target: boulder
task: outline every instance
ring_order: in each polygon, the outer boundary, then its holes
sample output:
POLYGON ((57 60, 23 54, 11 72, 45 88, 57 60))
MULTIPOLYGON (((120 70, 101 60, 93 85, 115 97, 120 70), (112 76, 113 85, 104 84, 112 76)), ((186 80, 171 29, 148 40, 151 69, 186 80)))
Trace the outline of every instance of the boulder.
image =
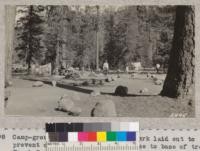
POLYGON ((113 93, 117 96, 127 96, 128 92, 128 87, 124 86, 120 86, 122 85, 116 87, 118 88, 115 89, 115 93, 113 93))
POLYGON ((45 84, 41 81, 37 81, 35 82, 34 82, 32 86, 35 87, 41 87, 45 84))
POLYGON ((69 111, 74 107, 74 102, 73 101, 69 99, 67 95, 63 95, 60 99, 59 101, 58 99, 58 105, 57 109, 59 110, 68 112, 69 111))
POLYGON ((94 117, 116 117, 117 115, 115 105, 113 101, 111 100, 106 100, 98 102, 97 102, 91 112, 91 116, 94 117))

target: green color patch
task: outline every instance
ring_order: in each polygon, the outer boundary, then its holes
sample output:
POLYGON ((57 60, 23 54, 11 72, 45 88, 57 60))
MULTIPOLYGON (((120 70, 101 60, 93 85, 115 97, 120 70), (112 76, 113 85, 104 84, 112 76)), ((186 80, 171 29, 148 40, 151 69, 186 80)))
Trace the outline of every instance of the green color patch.
POLYGON ((107 141, 116 141, 116 132, 107 132, 107 141))

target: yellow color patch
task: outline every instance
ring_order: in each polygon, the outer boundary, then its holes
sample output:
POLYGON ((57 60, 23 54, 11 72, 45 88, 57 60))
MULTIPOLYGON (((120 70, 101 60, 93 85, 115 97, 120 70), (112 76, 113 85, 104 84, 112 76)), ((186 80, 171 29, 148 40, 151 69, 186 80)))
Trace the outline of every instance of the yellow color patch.
POLYGON ((106 132, 97 132, 97 142, 105 142, 106 140, 106 132))

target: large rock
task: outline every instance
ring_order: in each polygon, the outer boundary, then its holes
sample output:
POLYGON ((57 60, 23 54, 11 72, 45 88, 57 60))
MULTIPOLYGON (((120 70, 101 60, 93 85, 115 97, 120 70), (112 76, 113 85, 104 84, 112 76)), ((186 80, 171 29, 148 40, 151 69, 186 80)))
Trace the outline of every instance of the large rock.
POLYGON ((68 112, 74 107, 74 103, 67 95, 63 95, 60 99, 59 101, 58 99, 58 105, 57 109, 61 111, 65 111, 68 112))
POLYGON ((37 81, 35 82, 34 82, 32 86, 35 87, 41 87, 45 84, 41 81, 37 81))
POLYGON ((122 85, 118 86, 115 90, 115 93, 113 93, 117 96, 127 96, 128 92, 128 87, 124 86, 120 86, 122 85))
POLYGON ((105 101, 97 102, 91 112, 91 116, 94 117, 116 117, 117 115, 115 105, 112 100, 103 100, 105 101))

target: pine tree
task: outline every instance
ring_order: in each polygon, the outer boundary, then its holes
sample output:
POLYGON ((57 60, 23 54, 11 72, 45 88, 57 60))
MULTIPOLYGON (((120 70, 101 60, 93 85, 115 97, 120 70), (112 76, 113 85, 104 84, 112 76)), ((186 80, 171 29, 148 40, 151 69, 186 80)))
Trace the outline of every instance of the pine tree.
POLYGON ((31 5, 29 6, 23 7, 23 9, 19 10, 18 13, 22 13, 24 14, 23 16, 19 18, 17 27, 16 28, 19 32, 18 31, 17 39, 19 42, 17 48, 16 46, 16 50, 21 50, 20 55, 25 58, 25 62, 27 63, 28 67, 28 73, 30 73, 31 65, 31 64, 36 63, 40 63, 42 62, 42 58, 41 56, 43 52, 42 51, 43 48, 42 43, 42 39, 43 29, 42 24, 44 21, 41 16, 40 13, 44 11, 44 8, 41 6, 35 6, 31 5))

